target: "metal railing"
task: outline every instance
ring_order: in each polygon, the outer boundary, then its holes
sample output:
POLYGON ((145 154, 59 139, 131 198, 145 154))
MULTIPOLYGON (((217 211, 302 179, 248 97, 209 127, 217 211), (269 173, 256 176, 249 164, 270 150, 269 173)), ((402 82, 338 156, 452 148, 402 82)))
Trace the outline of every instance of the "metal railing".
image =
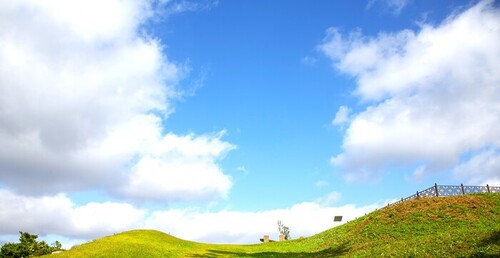
POLYGON ((500 186, 488 186, 490 185, 482 186, 464 186, 462 183, 460 186, 452 185, 439 185, 435 184, 435 185, 426 189, 422 191, 417 191, 416 194, 409 196, 389 205, 388 206, 400 203, 409 200, 417 198, 434 197, 441 197, 463 195, 477 193, 500 193, 500 186))

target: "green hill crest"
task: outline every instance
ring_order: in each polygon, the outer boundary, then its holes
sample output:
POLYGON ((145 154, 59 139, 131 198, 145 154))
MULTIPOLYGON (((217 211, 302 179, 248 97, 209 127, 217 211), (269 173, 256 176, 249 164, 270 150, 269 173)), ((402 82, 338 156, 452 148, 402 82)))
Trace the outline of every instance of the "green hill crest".
POLYGON ((133 230, 95 240, 58 254, 50 255, 52 257, 220 257, 375 257, 391 256, 396 257, 500 257, 500 193, 478 194, 440 198, 423 198, 413 199, 375 211, 355 220, 313 236, 289 241, 250 245, 208 244, 183 240, 161 232, 152 230, 133 230))

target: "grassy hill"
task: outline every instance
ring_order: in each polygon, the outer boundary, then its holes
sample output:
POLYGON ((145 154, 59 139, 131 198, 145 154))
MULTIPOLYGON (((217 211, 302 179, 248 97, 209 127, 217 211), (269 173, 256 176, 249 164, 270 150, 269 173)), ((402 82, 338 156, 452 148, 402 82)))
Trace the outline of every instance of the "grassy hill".
POLYGON ((95 240, 51 257, 192 257, 332 257, 337 256, 356 257, 458 257, 500 257, 500 194, 479 194, 442 198, 426 198, 412 200, 376 211, 350 222, 310 237, 290 241, 251 245, 227 245, 198 243, 182 240, 161 232, 149 230, 134 230, 95 240))

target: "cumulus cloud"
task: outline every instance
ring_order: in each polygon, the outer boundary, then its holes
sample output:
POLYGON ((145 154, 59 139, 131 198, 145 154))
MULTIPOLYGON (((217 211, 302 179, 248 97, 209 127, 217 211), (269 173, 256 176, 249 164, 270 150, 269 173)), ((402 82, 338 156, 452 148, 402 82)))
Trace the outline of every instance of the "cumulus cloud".
POLYGON ((66 237, 69 242, 74 243, 75 239, 92 239, 136 228, 153 228, 184 239, 214 243, 256 243, 264 234, 268 234, 274 239, 278 239, 277 220, 282 220, 284 224, 290 227, 292 237, 309 236, 328 229, 339 224, 333 222, 333 217, 340 215, 344 217, 343 223, 372 211, 384 204, 376 204, 359 207, 352 205, 345 205, 337 207, 329 207, 325 201, 340 198, 340 194, 334 192, 314 202, 299 203, 288 208, 251 212, 223 210, 215 212, 205 211, 198 208, 169 209, 150 212, 135 208, 129 204, 113 202, 91 203, 79 206, 72 202, 66 195, 62 194, 33 197, 15 194, 7 190, 0 190, 0 235, 16 235, 19 230, 30 232, 42 235, 51 234, 66 237))
POLYGON ((264 235, 269 235, 273 239, 278 239, 277 221, 280 220, 290 228, 292 238, 297 238, 301 236, 310 236, 341 224, 333 222, 333 217, 340 215, 344 217, 342 224, 374 210, 382 205, 376 204, 359 207, 352 205, 345 205, 337 207, 325 206, 323 201, 332 197, 336 199, 340 196, 335 192, 332 196, 328 195, 320 202, 307 202, 296 204, 288 208, 262 211, 258 212, 230 211, 226 210, 215 212, 205 212, 198 209, 173 209, 155 212, 145 220, 144 228, 156 228, 172 234, 181 238, 204 242, 217 243, 258 243, 260 238, 264 235))
POLYGON ((332 158, 331 162, 349 181, 368 180, 380 177, 388 168, 396 166, 415 167, 415 176, 423 176, 433 172, 448 171, 458 165, 455 175, 467 178, 481 178, 481 182, 499 177, 460 166, 466 156, 470 157, 470 162, 481 159, 485 147, 496 152, 500 147, 500 121, 500 74, 497 69, 500 65, 500 12, 492 1, 482 1, 465 11, 451 15, 437 26, 423 24, 419 31, 405 30, 395 34, 381 33, 375 37, 364 36, 360 30, 343 35, 335 28, 328 29, 326 39, 318 48, 333 61, 336 70, 354 77, 357 83, 355 95, 369 105, 365 110, 353 115, 343 138, 343 152, 332 158))
POLYGON ((220 196, 225 197, 232 185, 230 178, 222 172, 215 162, 235 146, 221 140, 222 133, 217 136, 208 135, 198 136, 191 135, 179 136, 171 133, 151 142, 156 145, 148 147, 142 157, 131 169, 128 183, 122 191, 128 196, 138 197, 142 199, 161 200, 188 200, 192 199, 205 200, 212 200, 220 196))
POLYGON ((455 168, 453 172, 456 177, 465 180, 468 184, 477 185, 483 185, 487 184, 495 186, 500 186, 500 151, 498 150, 486 149, 488 150, 481 151, 455 168))
POLYGON ((15 234, 19 231, 25 231, 43 235, 50 234, 55 234, 82 239, 90 239, 123 231, 135 228, 144 216, 145 211, 134 208, 132 205, 124 203, 102 202, 104 203, 91 203, 81 206, 77 206, 64 194, 50 195, 38 197, 32 197, 15 194, 7 190, 0 189, 0 234, 15 234))
MULTIPOLYGON (((53 1, 33 1, 2 2, 0 8, 0 79, 0 180, 2 184, 21 193, 34 194, 59 192, 103 187, 114 193, 140 199, 169 200, 224 197, 231 186, 230 178, 221 171, 216 162, 234 146, 221 140, 222 134, 192 135, 178 135, 162 132, 162 124, 173 110, 172 104, 181 94, 178 84, 187 75, 187 66, 169 60, 163 52, 164 45, 144 30, 143 24, 156 14, 151 1, 53 1)), ((163 2, 167 7, 178 2, 163 2)))

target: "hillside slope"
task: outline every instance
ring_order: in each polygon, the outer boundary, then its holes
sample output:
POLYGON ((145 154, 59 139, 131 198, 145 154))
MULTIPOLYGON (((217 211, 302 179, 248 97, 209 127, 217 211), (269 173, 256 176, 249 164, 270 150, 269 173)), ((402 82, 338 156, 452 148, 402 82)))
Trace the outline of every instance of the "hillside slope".
POLYGON ((376 256, 417 257, 444 257, 457 256, 500 257, 500 194, 480 194, 454 197, 415 199, 376 211, 358 219, 310 237, 285 242, 250 245, 229 245, 207 244, 185 241, 157 231, 147 230, 135 230, 95 240, 51 257, 249 257, 316 257, 351 256, 366 257, 376 256))

